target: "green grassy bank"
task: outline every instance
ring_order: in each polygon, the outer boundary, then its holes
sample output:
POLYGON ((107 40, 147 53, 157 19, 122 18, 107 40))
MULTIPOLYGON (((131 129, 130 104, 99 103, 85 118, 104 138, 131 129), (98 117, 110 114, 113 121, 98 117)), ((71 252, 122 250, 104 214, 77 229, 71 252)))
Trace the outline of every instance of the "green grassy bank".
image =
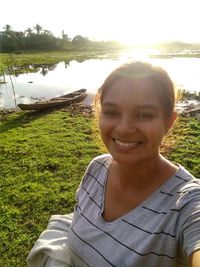
MULTIPOLYGON (((0 123, 0 193, 0 266, 5 267, 22 267, 26 266, 25 260, 31 248, 39 235, 46 227, 49 217, 53 214, 64 214, 72 211, 75 201, 74 195, 87 165, 93 157, 103 152, 103 149, 99 140, 97 131, 93 123, 94 119, 92 115, 86 111, 78 112, 63 109, 49 112, 23 112, 2 116, 0 123)), ((200 141, 199 137, 200 129, 200 121, 194 118, 180 118, 172 133, 175 135, 169 135, 163 148, 164 153, 169 158, 180 163, 186 167, 195 175, 200 177, 200 141)))

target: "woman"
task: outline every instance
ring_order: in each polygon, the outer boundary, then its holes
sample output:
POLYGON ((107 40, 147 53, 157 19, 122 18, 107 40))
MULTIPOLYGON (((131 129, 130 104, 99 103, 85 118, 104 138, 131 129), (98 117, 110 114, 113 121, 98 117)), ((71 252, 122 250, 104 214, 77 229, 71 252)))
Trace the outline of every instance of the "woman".
POLYGON ((46 257, 43 265, 29 265, 33 266, 87 266, 98 267, 117 266, 121 267, 126 266, 155 267, 190 266, 195 267, 200 266, 200 183, 180 165, 171 162, 161 155, 159 149, 162 141, 176 119, 176 114, 174 110, 175 98, 173 85, 167 73, 162 69, 143 62, 133 62, 119 67, 110 74, 99 90, 96 99, 96 104, 99 114, 99 125, 102 139, 109 153, 95 158, 89 165, 77 193, 77 203, 70 228, 57 226, 63 218, 63 226, 68 218, 62 217, 52 219, 50 223, 50 231, 59 231, 63 233, 59 238, 55 233, 54 238, 45 238, 43 233, 29 257, 29 263, 33 258, 46 257), (45 240, 50 240, 48 245, 45 240))

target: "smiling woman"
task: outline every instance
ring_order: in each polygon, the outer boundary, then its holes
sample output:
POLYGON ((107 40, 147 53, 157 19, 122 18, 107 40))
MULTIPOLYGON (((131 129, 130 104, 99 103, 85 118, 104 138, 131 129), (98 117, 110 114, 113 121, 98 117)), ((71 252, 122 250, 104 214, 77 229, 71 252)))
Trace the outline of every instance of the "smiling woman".
POLYGON ((146 161, 150 160, 149 156, 156 156, 163 137, 168 130, 168 122, 164 124, 165 110, 162 111, 162 106, 157 95, 153 89, 153 85, 150 85, 149 81, 140 84, 139 89, 132 90, 132 86, 136 86, 132 81, 130 84, 119 81, 111 86, 102 99, 102 109, 100 119, 100 127, 103 141, 112 155, 121 162, 132 165, 136 163, 141 163, 142 159, 146 161), (150 87, 148 91, 146 91, 146 86, 150 87), (123 92, 120 88, 124 88, 123 92), (122 101, 125 97, 126 101, 122 101))
POLYGON ((43 232, 41 236, 30 253, 28 259, 29 266, 36 267, 66 267, 71 266, 86 267, 134 266, 151 267, 159 266, 166 267, 173 266, 181 267, 188 266, 188 261, 191 261, 190 267, 198 266, 200 246, 200 182, 195 178, 181 165, 171 162, 160 154, 160 146, 163 139, 177 117, 174 108, 174 89, 173 84, 167 73, 163 69, 144 62, 132 62, 123 65, 113 71, 108 77, 100 88, 97 94, 96 103, 99 110, 99 125, 102 139, 109 153, 95 157, 89 165, 76 194, 77 203, 73 215, 53 216, 50 221, 48 230, 43 232))

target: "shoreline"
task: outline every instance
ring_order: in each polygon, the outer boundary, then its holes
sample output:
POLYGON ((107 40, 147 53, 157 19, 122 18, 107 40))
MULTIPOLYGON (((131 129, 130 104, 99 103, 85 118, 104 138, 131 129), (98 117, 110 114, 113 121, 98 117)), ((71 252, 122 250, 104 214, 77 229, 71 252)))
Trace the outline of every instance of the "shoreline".
MULTIPOLYGON (((25 113, 36 112, 40 113, 49 111, 51 112, 55 110, 67 110, 73 112, 74 112, 74 114, 80 113, 90 115, 88 114, 92 115, 94 107, 94 106, 91 100, 91 103, 83 103, 85 102, 73 104, 69 106, 65 106, 58 108, 54 108, 46 109, 38 111, 33 111, 35 110, 29 111, 24 111, 17 107, 17 108, 4 109, 0 109, 0 117, 15 113, 25 113)), ((200 119, 200 103, 195 104, 191 104, 185 105, 177 103, 178 104, 174 107, 179 116, 180 115, 188 117, 192 116, 193 117, 198 117, 196 118, 200 119)))

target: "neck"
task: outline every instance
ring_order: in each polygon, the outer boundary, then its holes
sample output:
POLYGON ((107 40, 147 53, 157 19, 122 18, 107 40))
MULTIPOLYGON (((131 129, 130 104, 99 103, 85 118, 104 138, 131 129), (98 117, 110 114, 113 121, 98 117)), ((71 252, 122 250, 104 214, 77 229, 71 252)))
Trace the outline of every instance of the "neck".
POLYGON ((114 161, 113 160, 113 165, 112 167, 116 177, 118 178, 119 186, 125 189, 126 188, 135 188, 135 190, 140 190, 145 189, 148 187, 154 186, 158 185, 158 186, 165 182, 169 177, 173 175, 177 169, 177 167, 171 163, 169 161, 159 154, 157 158, 156 158, 152 161, 146 162, 144 166, 144 164, 136 164, 132 166, 123 165, 114 161))

